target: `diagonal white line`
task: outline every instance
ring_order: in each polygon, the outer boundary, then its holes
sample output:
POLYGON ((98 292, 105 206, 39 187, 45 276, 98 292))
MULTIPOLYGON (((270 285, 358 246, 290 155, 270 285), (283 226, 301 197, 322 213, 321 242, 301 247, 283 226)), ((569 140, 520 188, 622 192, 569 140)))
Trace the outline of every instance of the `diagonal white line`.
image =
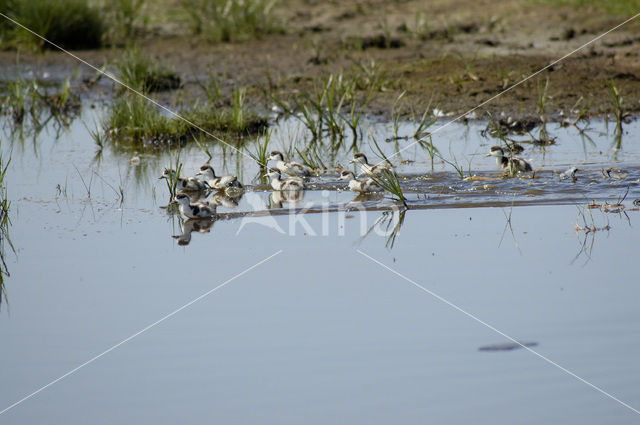
POLYGON ((0 412, 1 415, 58 382, 100 358, 124 344, 176 314, 195 303, 221 288, 250 271, 268 261, 284 251, 280 250, 275 253, 242 271, 215 287, 175 310, 116 344, 99 354, 61 376, 9 406, 0 412))
POLYGON ((219 142, 231 148, 237 152, 253 160, 256 160, 254 158, 242 151, 231 145, 212 133, 207 131, 176 112, 154 100, 143 93, 131 87, 111 74, 100 69, 81 58, 58 45, 50 41, 41 35, 28 28, 19 22, 1 12, 0 15, 8 20, 58 49, 99 73, 103 75, 134 93, 138 95, 177 118, 183 121, 219 142))
MULTIPOLYGON (((537 71, 483 102, 453 119, 440 126, 430 133, 432 135, 438 132, 463 118, 463 117, 476 110, 525 82, 547 69, 560 62, 598 40, 621 27, 640 16, 640 12, 607 31, 601 34, 584 44, 545 66, 537 71)), ((391 158, 410 148, 424 139, 420 138, 412 143, 389 156, 386 158, 391 158)), ((377 165, 387 162, 383 160, 376 164, 377 165)))
POLYGON ((423 291, 458 311, 495 332, 515 343, 552 365, 615 401, 627 408, 640 415, 640 411, 593 384, 584 379, 567 369, 563 367, 541 354, 487 323, 444 298, 381 262, 373 258, 357 248, 358 253, 403 279, 423 291))

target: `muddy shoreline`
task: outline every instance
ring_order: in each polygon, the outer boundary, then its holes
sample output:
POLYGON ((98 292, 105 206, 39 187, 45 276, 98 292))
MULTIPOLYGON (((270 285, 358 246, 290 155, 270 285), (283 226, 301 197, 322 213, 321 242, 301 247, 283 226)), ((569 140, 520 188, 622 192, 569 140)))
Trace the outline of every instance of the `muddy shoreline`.
MULTIPOLYGON (((184 35, 179 23, 168 21, 151 25, 137 43, 145 53, 175 69, 182 80, 181 89, 157 94, 156 98, 166 104, 175 105, 179 102, 191 102, 203 95, 198 85, 211 73, 219 77, 226 94, 236 87, 247 87, 247 101, 255 107, 268 110, 273 104, 267 92, 286 102, 311 90, 330 73, 348 75, 375 71, 384 81, 367 106, 367 113, 389 118, 393 109, 406 117, 420 115, 426 110, 438 109, 440 114, 454 117, 475 107, 623 21, 626 17, 603 14, 587 8, 582 10, 538 4, 535 8, 520 1, 492 7, 492 14, 480 13, 488 2, 439 2, 429 5, 419 1, 399 2, 391 6, 380 1, 328 6, 314 2, 294 1, 279 5, 285 24, 285 33, 268 35, 258 40, 212 44, 205 40, 184 35), (417 34, 411 23, 421 10, 434 12, 425 25, 430 29, 417 34)), ((543 113, 551 120, 581 115, 601 116, 613 113, 611 82, 615 83, 623 99, 623 112, 633 114, 640 110, 639 23, 631 22, 478 109, 475 116, 486 119, 486 111, 496 116, 540 117, 539 97, 548 79, 547 100, 543 113)), ((55 81, 76 74, 79 80, 92 78, 96 73, 65 53, 49 50, 42 53, 0 51, 0 67, 5 79, 10 79, 16 68, 32 70, 55 81)), ((122 55, 122 48, 106 48, 99 50, 74 51, 77 56, 99 67, 112 63, 122 55)), ((104 80, 88 91, 99 98, 112 91, 114 83, 104 80)))

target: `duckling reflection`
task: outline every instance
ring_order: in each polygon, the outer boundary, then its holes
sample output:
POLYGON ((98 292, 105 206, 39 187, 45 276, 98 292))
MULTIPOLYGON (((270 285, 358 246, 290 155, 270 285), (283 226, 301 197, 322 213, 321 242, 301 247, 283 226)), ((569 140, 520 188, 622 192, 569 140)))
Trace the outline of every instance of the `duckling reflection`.
POLYGON ((218 192, 212 194, 206 202, 209 206, 214 208, 220 206, 233 209, 238 207, 238 205, 243 196, 244 192, 237 193, 225 192, 218 192))
POLYGON ((178 245, 185 246, 189 244, 191 240, 191 236, 192 232, 203 233, 209 233, 215 221, 215 217, 207 219, 190 219, 185 221, 181 226, 182 234, 171 236, 177 240, 178 245))
POLYGON ((383 199, 384 199, 384 191, 378 191, 376 192, 359 192, 357 195, 351 202, 356 202, 356 203, 372 201, 379 201, 383 199))
POLYGON ((293 205, 298 203, 303 200, 306 192, 299 190, 281 190, 279 191, 273 191, 271 194, 271 208, 283 208, 284 203, 293 205))

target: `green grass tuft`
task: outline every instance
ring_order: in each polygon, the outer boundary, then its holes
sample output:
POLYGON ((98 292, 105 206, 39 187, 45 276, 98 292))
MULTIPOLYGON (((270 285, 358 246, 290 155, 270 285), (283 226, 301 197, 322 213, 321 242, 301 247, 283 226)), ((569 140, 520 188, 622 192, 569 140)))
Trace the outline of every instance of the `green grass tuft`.
MULTIPOLYGON (((0 0, 0 11, 31 30, 63 48, 74 49, 97 48, 101 46, 104 28, 104 23, 100 13, 96 8, 91 7, 88 0, 0 0)), ((39 49, 54 48, 39 38, 9 21, 4 18, 0 18, 0 35, 3 44, 14 47, 34 47, 39 49)))
POLYGON ((640 0, 566 0, 538 0, 539 2, 557 7, 568 7, 576 10, 582 10, 589 9, 606 13, 612 15, 631 16, 637 13, 640 9, 640 0))
POLYGON ((181 144, 186 140, 202 136, 202 129, 210 133, 217 134, 219 138, 228 135, 237 139, 262 132, 268 127, 267 119, 245 109, 242 121, 238 120, 237 113, 230 109, 214 108, 209 105, 196 103, 191 109, 179 112, 188 122, 176 117, 165 115, 154 105, 139 96, 124 96, 119 98, 111 105, 103 126, 108 139, 122 148, 128 147, 135 149, 172 147, 181 144))
POLYGON ((250 152, 249 154, 260 166, 262 170, 266 170, 267 166, 269 151, 268 147, 271 139, 271 130, 265 132, 263 136, 264 138, 264 142, 258 144, 258 150, 254 153, 250 152))
POLYGON ((392 171, 387 170, 383 170, 379 176, 373 177, 374 181, 382 188, 386 191, 395 196, 398 201, 402 203, 406 210, 409 208, 404 194, 401 187, 397 174, 392 171))
POLYGON ((194 34, 204 36, 211 41, 218 42, 227 42, 235 40, 242 40, 259 37, 265 34, 282 32, 283 26, 275 16, 273 12, 275 0, 182 0, 182 5, 188 16, 191 29, 194 34))
POLYGON ((143 92, 165 91, 179 88, 181 83, 180 76, 166 66, 144 55, 139 49, 134 47, 126 50, 121 60, 117 62, 117 67, 122 81, 133 89, 143 92))

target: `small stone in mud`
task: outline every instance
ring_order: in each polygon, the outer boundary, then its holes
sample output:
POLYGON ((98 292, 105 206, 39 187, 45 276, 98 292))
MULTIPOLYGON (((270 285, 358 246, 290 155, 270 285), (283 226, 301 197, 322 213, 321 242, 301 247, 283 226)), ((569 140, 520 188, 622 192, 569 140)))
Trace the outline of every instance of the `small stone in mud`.
POLYGON ((574 38, 576 34, 576 32, 574 28, 566 28, 562 35, 562 39, 565 40, 570 40, 574 38))
POLYGON ((480 39, 475 41, 475 44, 485 45, 491 47, 495 47, 500 45, 500 43, 498 40, 486 39, 480 39))

